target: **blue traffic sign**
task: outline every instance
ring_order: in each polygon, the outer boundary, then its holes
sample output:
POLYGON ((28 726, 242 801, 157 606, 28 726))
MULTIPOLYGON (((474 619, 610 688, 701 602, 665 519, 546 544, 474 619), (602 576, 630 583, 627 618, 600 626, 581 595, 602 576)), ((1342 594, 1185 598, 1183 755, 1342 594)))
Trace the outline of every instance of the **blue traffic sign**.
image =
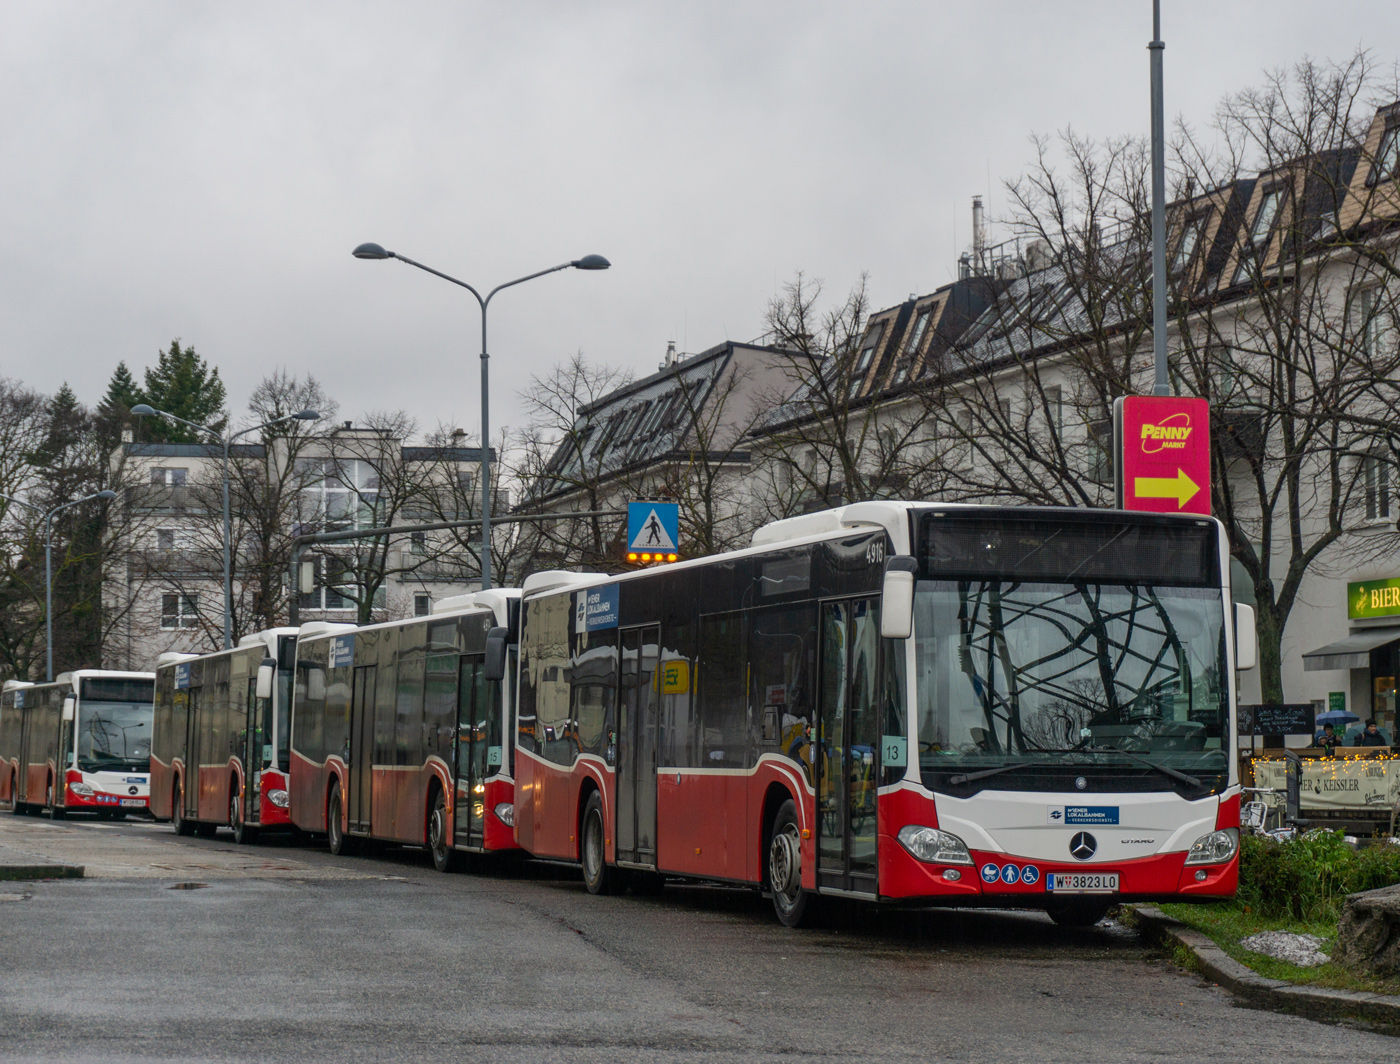
POLYGON ((678 503, 644 502, 630 502, 628 506, 628 551, 674 553, 678 550, 679 532, 678 503))

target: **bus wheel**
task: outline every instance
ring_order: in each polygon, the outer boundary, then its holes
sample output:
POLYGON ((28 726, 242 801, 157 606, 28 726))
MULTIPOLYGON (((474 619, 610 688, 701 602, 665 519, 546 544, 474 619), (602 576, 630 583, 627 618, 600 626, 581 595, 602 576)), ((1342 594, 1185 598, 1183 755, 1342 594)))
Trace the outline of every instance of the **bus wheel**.
POLYGON ((605 831, 600 794, 595 790, 590 796, 583 815, 582 846, 582 869, 585 886, 592 895, 604 895, 619 892, 621 877, 618 870, 607 865, 605 854, 605 831))
POLYGON ((434 802, 428 825, 428 846, 436 869, 440 872, 449 872, 454 870, 457 864, 456 854, 450 845, 447 827, 447 817, 445 795, 441 789, 436 789, 434 802))
POLYGON ((66 811, 57 807, 54 792, 52 779, 50 780, 47 787, 46 796, 46 813, 49 819, 54 820, 63 820, 66 816, 66 811))
POLYGON ((172 802, 172 813, 171 820, 173 829, 178 836, 193 836, 195 829, 195 825, 185 817, 183 810, 183 787, 177 784, 173 791, 172 802))
POLYGON ((1109 908, 1107 903, 1088 901, 1080 901, 1061 905, 1047 910, 1048 914, 1054 922, 1061 926, 1070 927, 1091 927, 1104 918, 1109 908))
POLYGON ((354 841, 346 837, 342 824, 342 813, 343 807, 339 783, 336 783, 331 792, 327 807, 327 836, 328 848, 333 855, 340 856, 351 855, 354 851, 354 841))
POLYGON ((258 834, 257 829, 246 825, 243 815, 241 796, 237 791, 230 796, 229 825, 233 833, 235 843, 239 845, 250 845, 257 842, 258 834))
POLYGON ((775 912, 780 923, 787 927, 797 927, 809 923, 814 909, 811 893, 803 889, 801 873, 801 842, 795 804, 788 798, 778 810, 773 825, 768 858, 768 880, 775 912))

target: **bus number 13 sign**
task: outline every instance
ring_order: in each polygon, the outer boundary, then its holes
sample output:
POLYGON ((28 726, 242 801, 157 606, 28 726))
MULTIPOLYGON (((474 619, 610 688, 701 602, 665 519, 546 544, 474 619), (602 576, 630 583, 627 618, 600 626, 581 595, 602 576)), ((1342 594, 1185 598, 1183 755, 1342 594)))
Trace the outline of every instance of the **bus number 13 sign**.
POLYGON ((1205 399, 1168 396, 1126 396, 1115 402, 1114 432, 1116 445, 1115 480, 1118 508, 1135 511, 1210 514, 1210 468, 1209 405, 1205 399))

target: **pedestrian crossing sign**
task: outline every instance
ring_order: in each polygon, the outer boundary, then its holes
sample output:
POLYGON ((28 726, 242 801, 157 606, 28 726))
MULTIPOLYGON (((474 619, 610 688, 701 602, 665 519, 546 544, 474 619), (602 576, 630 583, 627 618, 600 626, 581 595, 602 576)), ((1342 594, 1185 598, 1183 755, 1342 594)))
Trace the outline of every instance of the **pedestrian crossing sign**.
POLYGON ((628 506, 628 551, 661 554, 674 554, 678 549, 678 504, 657 502, 630 502, 628 506))

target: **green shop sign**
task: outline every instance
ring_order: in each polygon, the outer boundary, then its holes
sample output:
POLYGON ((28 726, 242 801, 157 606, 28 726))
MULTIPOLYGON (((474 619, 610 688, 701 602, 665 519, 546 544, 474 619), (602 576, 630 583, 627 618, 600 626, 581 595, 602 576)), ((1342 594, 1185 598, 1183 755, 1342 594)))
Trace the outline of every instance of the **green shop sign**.
POLYGON ((1348 584, 1348 616, 1353 620, 1379 617, 1400 616, 1400 577, 1372 581, 1352 582, 1348 584))

